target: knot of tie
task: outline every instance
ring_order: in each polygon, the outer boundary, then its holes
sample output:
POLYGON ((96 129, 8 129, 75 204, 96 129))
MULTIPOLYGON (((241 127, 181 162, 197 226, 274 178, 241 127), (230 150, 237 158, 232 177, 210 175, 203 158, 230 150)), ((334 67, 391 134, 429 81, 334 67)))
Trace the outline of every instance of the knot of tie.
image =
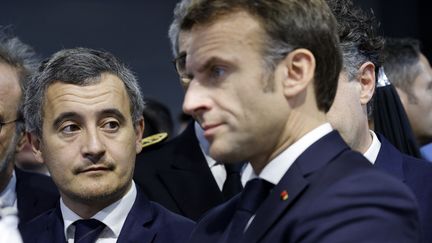
POLYGON ((262 179, 256 179, 251 180, 247 183, 240 197, 237 207, 236 211, 231 222, 231 227, 228 234, 227 242, 240 242, 242 237, 250 219, 256 212, 259 207, 265 199, 269 194, 270 190, 273 188, 273 184, 262 179))
POLYGON ((256 211, 260 205, 265 199, 268 195, 273 186, 273 184, 262 179, 253 179, 247 183, 242 194, 241 195, 240 200, 238 206, 238 210, 248 211, 252 216, 256 211))
POLYGON ((75 239, 74 243, 94 243, 97 239, 105 227, 105 224, 96 219, 82 219, 74 222, 75 228, 75 234, 74 239, 75 239))
POLYGON ((225 200, 227 200, 239 193, 242 189, 241 179, 240 172, 243 165, 243 163, 233 163, 231 164, 225 164, 225 168, 227 175, 226 179, 223 186, 222 192, 225 200))

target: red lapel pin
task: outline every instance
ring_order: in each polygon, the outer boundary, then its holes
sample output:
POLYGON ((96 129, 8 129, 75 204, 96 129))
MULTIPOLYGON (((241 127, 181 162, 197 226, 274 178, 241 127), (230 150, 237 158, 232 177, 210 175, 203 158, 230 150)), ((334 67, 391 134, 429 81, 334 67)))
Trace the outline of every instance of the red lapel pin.
POLYGON ((280 196, 281 200, 285 201, 286 200, 288 199, 288 192, 285 190, 281 192, 280 196))

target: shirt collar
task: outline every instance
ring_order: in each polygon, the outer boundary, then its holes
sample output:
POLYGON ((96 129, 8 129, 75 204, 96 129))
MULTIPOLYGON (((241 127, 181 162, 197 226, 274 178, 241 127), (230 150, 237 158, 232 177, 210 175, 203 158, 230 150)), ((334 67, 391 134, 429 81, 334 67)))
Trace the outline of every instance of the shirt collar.
POLYGON ((16 207, 16 201, 17 197, 16 192, 16 179, 15 170, 14 172, 13 170, 12 175, 6 187, 0 194, 0 203, 2 207, 16 207))
MULTIPOLYGON (((122 198, 110 205, 100 211, 91 218, 96 219, 104 223, 114 234, 118 238, 124 223, 126 220, 127 216, 133 205, 135 201, 137 193, 136 186, 133 180, 131 187, 129 190, 122 198)), ((69 233, 72 231, 73 223, 78 220, 82 218, 67 207, 64 203, 62 199, 60 199, 60 207, 64 222, 64 228, 65 236, 70 235, 69 233)))
POLYGON ((264 168, 259 175, 256 175, 250 163, 248 163, 242 174, 242 181, 243 187, 250 180, 259 177, 267 181, 277 185, 284 175, 299 156, 310 146, 318 140, 326 135, 326 134, 330 133, 333 129, 329 123, 326 123, 319 126, 306 134, 286 149, 267 164, 264 168))
POLYGON ((381 146, 381 144, 378 138, 375 133, 371 130, 370 129, 370 133, 372 137, 372 142, 370 146, 367 151, 363 154, 369 161, 370 163, 374 164, 378 156, 381 146))

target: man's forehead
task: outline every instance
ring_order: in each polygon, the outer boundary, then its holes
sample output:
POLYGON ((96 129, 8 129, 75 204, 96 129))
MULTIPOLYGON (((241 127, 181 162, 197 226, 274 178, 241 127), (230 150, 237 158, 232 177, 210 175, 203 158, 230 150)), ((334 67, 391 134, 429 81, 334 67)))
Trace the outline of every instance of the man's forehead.
POLYGON ((82 107, 79 109, 91 109, 97 107, 101 107, 124 108, 129 109, 129 99, 124 85, 122 81, 114 75, 109 74, 107 75, 102 75, 101 80, 91 84, 83 86, 81 85, 68 84, 60 82, 56 82, 49 86, 48 87, 45 97, 44 107, 49 107, 55 111, 63 110, 64 106, 66 106, 70 109, 72 107, 82 107))

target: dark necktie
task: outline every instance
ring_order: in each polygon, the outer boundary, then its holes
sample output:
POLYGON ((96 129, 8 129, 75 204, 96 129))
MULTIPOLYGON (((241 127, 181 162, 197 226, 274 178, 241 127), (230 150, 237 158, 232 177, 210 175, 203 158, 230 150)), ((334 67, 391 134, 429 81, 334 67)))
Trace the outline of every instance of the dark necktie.
POLYGON ((225 164, 226 173, 227 173, 226 179, 223 185, 222 194, 223 192, 224 200, 228 200, 237 194, 242 190, 240 171, 243 165, 243 163, 235 163, 231 164, 225 164))
POLYGON ((228 234, 227 242, 240 242, 245 230, 246 226, 250 219, 256 212, 258 208, 268 195, 270 191, 273 187, 273 184, 262 179, 253 179, 247 183, 240 197, 237 207, 237 209, 231 222, 231 226, 230 230, 228 234))
POLYGON ((75 228, 74 242, 77 243, 94 243, 97 239, 105 227, 105 224, 95 219, 81 219, 83 220, 78 220, 74 222, 75 228))

